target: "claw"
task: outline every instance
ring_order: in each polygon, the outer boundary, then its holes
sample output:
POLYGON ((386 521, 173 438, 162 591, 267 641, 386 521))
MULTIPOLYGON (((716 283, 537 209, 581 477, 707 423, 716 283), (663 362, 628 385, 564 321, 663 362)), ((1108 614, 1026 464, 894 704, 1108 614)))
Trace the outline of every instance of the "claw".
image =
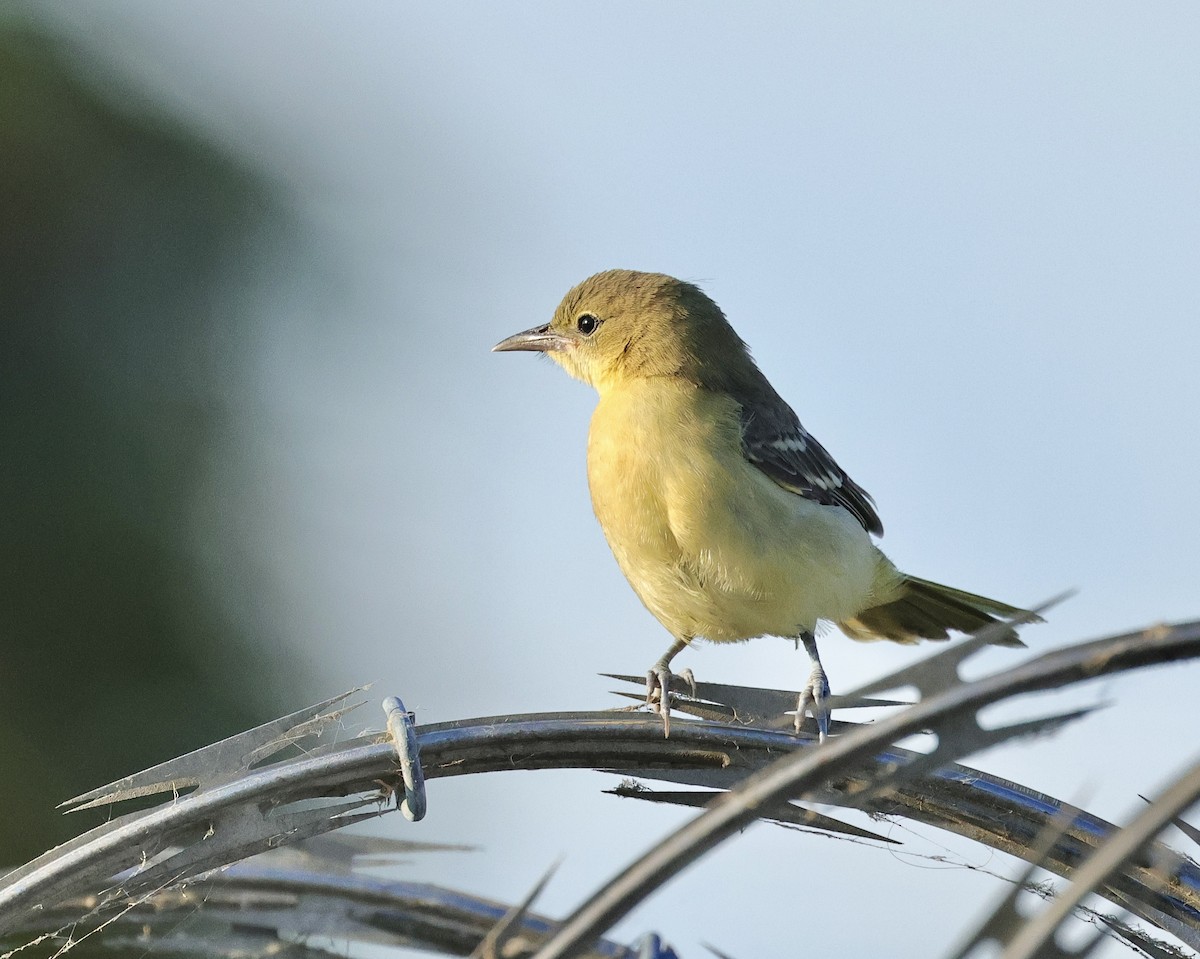
POLYGON ((683 680, 688 686, 692 696, 696 697, 697 689, 695 677, 690 667, 675 675, 666 664, 657 663, 646 673, 647 696, 645 704, 662 717, 664 729, 664 737, 669 739, 670 729, 670 691, 673 680, 678 679, 683 680))
POLYGON ((828 704, 830 689, 825 673, 819 662, 815 662, 807 684, 801 691, 798 697, 794 720, 795 731, 799 733, 806 714, 810 709, 818 728, 818 743, 824 743, 828 737, 831 711, 828 704))
POLYGON ((669 709, 669 695, 670 683, 672 674, 667 666, 657 664, 647 671, 647 692, 646 705, 662 717, 664 728, 664 737, 668 739, 670 730, 669 709))
MULTIPOLYGON (((647 691, 646 705, 658 713, 662 718, 664 726, 664 738, 670 737, 670 694, 673 675, 669 666, 671 659, 687 646, 691 639, 677 638, 670 648, 650 667, 646 675, 647 691), (656 700, 655 691, 659 694, 656 700)), ((694 698, 696 691, 696 682, 691 670, 686 668, 679 677, 687 682, 694 698)))

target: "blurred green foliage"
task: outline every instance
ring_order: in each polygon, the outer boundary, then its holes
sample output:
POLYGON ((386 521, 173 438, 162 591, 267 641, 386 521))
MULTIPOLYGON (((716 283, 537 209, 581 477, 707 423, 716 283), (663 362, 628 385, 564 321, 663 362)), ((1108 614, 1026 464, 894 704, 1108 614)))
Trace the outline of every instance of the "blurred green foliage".
POLYGON ((252 315, 248 298, 278 250, 268 240, 287 229, 271 186, 195 134, 148 110, 145 102, 81 83, 75 53, 24 25, 0 24, 0 584, 0 863, 20 864, 96 821, 63 817, 52 807, 73 794, 235 732, 300 704, 278 695, 290 683, 283 655, 267 655, 218 599, 195 549, 195 503, 238 416, 238 382, 252 315))

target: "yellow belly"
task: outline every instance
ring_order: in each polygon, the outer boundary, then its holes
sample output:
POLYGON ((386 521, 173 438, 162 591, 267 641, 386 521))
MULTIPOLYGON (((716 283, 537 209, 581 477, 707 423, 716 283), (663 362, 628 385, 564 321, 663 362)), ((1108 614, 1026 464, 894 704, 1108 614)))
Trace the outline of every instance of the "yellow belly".
POLYGON ((768 634, 791 636, 814 628, 818 620, 848 619, 868 606, 892 567, 849 513, 838 507, 822 506, 781 488, 745 459, 741 451, 737 406, 730 398, 675 381, 650 379, 603 394, 592 420, 588 450, 589 482, 594 509, 618 563, 643 603, 675 637, 733 641, 768 634))

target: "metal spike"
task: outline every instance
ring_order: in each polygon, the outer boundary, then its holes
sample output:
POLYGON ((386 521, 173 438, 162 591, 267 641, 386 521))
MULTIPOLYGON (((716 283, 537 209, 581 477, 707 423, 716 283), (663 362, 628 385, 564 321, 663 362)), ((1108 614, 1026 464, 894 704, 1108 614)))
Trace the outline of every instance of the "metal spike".
MULTIPOLYGON (((696 697, 680 694, 690 690, 690 686, 674 677, 672 683, 673 709, 708 719, 719 715, 725 721, 762 728, 791 729, 794 724, 789 712, 795 709, 798 691, 758 688, 707 682, 696 682, 696 697), (721 708, 713 709, 714 704, 721 708)), ((900 700, 869 698, 853 695, 835 696, 829 700, 833 710, 904 706, 912 704, 900 700)), ((605 677, 645 687, 645 678, 622 674, 601 673, 605 677)), ((645 696, 617 691, 616 695, 643 700, 645 696)))
POLYGON ((931 775, 938 770, 955 762, 961 757, 974 754, 1001 743, 1027 736, 1047 734, 1090 714, 1097 707, 1086 707, 1062 713, 985 730, 979 725, 976 714, 948 717, 934 726, 933 731, 938 737, 937 748, 926 754, 917 753, 909 762, 892 766, 872 777, 862 788, 851 792, 857 804, 865 804, 891 792, 901 784, 931 775))
POLYGON ((991 645, 1015 626, 1039 621, 1042 613, 1073 595, 1074 590, 1063 593, 1010 620, 996 622, 941 651, 854 690, 850 695, 854 696, 888 691, 909 686, 916 687, 924 700, 962 683, 958 670, 960 664, 981 649, 991 645))
MULTIPOLYGON (((1180 817, 1173 817, 1172 824, 1186 835, 1195 843, 1200 847, 1200 829, 1184 820, 1180 817)), ((1138 793, 1138 797, 1148 803, 1152 802, 1148 798, 1138 793)))
MULTIPOLYGON (((891 844, 902 844, 898 841, 807 808, 786 802, 764 809, 760 818, 781 824, 813 829, 891 844)), ((703 808, 725 796, 728 792, 668 791, 651 790, 644 787, 632 788, 622 785, 610 790, 603 790, 607 794, 653 802, 703 808)))
MULTIPOLYGON (((310 808, 265 815, 257 805, 241 805, 222 810, 211 822, 202 841, 194 842, 149 867, 122 874, 101 895, 107 899, 122 899, 202 874, 210 870, 286 844, 305 840, 329 831, 378 817, 381 810, 355 814, 355 810, 374 803, 373 799, 356 798, 310 808)), ((157 851, 150 851, 149 858, 153 858, 157 851)))
POLYGON ((511 907, 500 921, 488 933, 471 953, 470 959, 504 959, 506 944, 517 935, 532 904, 540 895, 558 867, 558 863, 554 863, 544 874, 532 888, 522 901, 511 907))
POLYGON ((57 808, 75 812, 128 799, 168 792, 176 792, 194 787, 206 788, 238 777, 256 763, 307 736, 318 734, 362 703, 355 703, 328 713, 323 711, 370 687, 364 685, 257 727, 89 791, 60 803, 57 808))

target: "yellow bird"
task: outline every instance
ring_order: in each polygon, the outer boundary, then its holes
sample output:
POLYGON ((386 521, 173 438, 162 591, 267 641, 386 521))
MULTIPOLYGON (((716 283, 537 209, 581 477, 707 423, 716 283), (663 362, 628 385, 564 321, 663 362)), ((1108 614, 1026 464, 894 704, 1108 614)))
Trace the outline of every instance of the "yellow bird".
MULTIPOLYGON (((588 478, 593 507, 617 562, 644 605, 675 639, 647 673, 647 702, 657 707, 669 735, 670 662, 696 637, 726 643, 770 634, 800 640, 811 658, 812 670, 797 702, 796 729, 810 707, 823 741, 829 727, 829 687, 814 638, 819 621, 835 623, 854 640, 886 639, 902 643, 947 639, 950 631, 968 632, 1025 612, 1013 606, 901 573, 872 541, 883 529, 870 496, 844 472, 770 385, 717 305, 695 285, 661 274, 611 269, 588 278, 565 295, 551 322, 504 339, 494 351, 542 351, 600 394, 588 437, 588 478)), ((1006 645, 1021 645, 1011 628, 996 641, 1006 645)))

